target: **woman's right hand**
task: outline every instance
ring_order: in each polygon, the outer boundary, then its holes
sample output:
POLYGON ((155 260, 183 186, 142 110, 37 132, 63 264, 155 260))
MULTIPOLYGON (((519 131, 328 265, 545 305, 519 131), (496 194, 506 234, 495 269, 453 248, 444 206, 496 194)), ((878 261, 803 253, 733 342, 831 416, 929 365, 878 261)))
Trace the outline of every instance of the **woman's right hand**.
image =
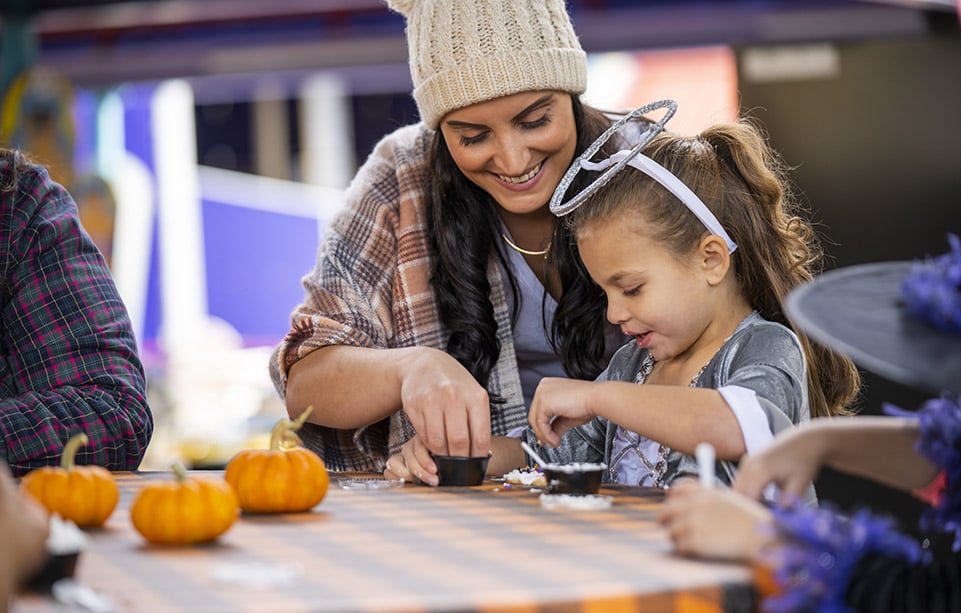
POLYGON ((403 407, 415 430, 430 451, 439 455, 474 456, 486 456, 490 450, 490 406, 488 393, 458 361, 445 352, 429 348, 419 348, 410 355, 402 369, 401 400, 403 407))

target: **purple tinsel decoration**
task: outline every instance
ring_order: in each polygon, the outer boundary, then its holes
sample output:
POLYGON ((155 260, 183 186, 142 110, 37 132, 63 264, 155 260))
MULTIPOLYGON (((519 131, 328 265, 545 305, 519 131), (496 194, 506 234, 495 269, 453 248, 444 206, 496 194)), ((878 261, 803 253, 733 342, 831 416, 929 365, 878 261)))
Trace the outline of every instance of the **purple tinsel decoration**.
POLYGON ((909 313, 945 332, 961 334, 961 242, 957 235, 949 234, 948 238, 951 248, 950 252, 937 257, 916 262, 912 270, 901 284, 901 296, 909 313))
POLYGON ((925 510, 920 520, 921 529, 932 531, 954 532, 953 551, 961 551, 961 424, 961 404, 957 398, 941 397, 927 400, 915 414, 886 403, 883 407, 885 414, 918 419, 921 432, 916 449, 920 454, 945 471, 945 488, 937 505, 925 510))
POLYGON ((826 613, 849 613, 844 599, 853 568, 868 554, 877 554, 904 559, 913 564, 920 562, 923 554, 919 545, 912 539, 896 531, 892 519, 875 516, 863 509, 848 519, 829 505, 819 508, 795 504, 788 507, 774 509, 776 524, 785 544, 774 553, 773 567, 777 569, 774 577, 784 591, 765 600, 763 609, 767 613, 781 613, 803 611, 826 613))

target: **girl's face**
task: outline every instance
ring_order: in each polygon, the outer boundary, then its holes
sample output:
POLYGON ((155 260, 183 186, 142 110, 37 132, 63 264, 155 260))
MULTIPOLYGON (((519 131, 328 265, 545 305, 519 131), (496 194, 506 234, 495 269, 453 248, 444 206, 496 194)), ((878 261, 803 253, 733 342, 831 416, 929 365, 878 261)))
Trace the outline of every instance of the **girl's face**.
POLYGON ((577 244, 582 260, 592 278, 603 290, 607 298, 607 318, 627 335, 634 337, 638 345, 648 349, 657 361, 690 356, 711 338, 710 325, 715 319, 718 297, 712 294, 712 287, 697 249, 686 257, 676 255, 638 229, 641 225, 639 219, 622 218, 593 222, 577 230, 577 244))
POLYGON ((440 127, 452 157, 461 172, 472 182, 491 195, 500 206, 516 215, 534 212, 544 207, 573 159, 576 146, 576 129, 570 95, 561 92, 535 91, 515 94, 479 103, 451 112, 441 120, 440 127))

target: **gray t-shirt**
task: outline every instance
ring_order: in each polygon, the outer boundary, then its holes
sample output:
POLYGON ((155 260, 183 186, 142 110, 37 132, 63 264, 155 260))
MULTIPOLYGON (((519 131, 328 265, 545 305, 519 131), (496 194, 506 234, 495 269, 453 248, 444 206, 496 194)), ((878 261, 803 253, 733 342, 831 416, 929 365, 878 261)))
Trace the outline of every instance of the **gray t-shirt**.
MULTIPOLYGON (((537 386, 543 377, 566 377, 565 372, 559 358, 551 346, 547 335, 553 319, 557 304, 527 264, 522 255, 511 249, 507 249, 509 263, 520 293, 520 307, 518 318, 513 327, 514 346, 525 405, 529 408, 537 386)), ((512 292, 507 291, 508 308, 513 312, 514 300, 512 292)))

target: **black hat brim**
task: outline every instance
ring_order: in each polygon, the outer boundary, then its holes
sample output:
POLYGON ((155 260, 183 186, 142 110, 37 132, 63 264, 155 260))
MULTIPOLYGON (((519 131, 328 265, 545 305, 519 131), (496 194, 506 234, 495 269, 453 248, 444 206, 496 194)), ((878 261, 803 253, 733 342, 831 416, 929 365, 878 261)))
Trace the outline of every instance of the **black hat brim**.
POLYGON ((897 382, 929 392, 961 392, 961 336, 941 331, 908 314, 903 307, 900 296, 900 285, 915 264, 909 262, 888 262, 847 267, 827 272, 790 292, 785 302, 785 308, 792 322, 817 342, 850 357, 859 366, 897 382))

